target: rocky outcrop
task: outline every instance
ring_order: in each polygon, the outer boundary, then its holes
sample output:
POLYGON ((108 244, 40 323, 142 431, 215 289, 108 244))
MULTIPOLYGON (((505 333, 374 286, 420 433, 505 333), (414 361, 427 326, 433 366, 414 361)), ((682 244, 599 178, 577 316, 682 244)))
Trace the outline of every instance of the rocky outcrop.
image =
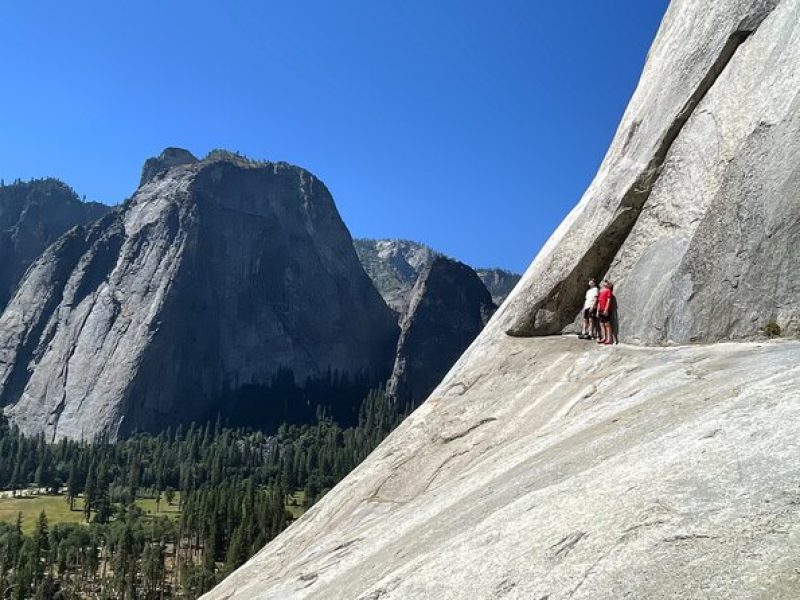
POLYGON ((788 335, 800 334, 800 123, 800 11, 793 2, 782 2, 769 20, 765 22, 738 49, 672 145, 650 195, 638 219, 612 263, 608 276, 619 282, 620 334, 631 343, 654 344, 750 338, 759 334, 771 321, 788 335))
POLYGON ((201 162, 189 161, 151 174, 129 202, 95 224, 74 229, 49 248, 30 270, 0 319, 0 396, 6 414, 26 432, 45 431, 49 437, 89 437, 101 431, 114 436, 206 416, 220 394, 246 384, 267 383, 280 368, 292 368, 299 383, 330 368, 349 373, 368 373, 380 381, 388 375, 398 331, 393 317, 360 266, 349 235, 325 186, 309 172, 287 164, 254 162, 219 151, 201 162))
POLYGON ((521 279, 521 275, 503 269, 495 268, 478 268, 475 271, 492 296, 493 301, 497 306, 501 305, 519 281, 521 279))
MULTIPOLYGON (((495 309, 491 296, 475 271, 466 265, 448 258, 422 244, 405 240, 382 240, 356 239, 355 247, 364 268, 388 305, 396 312, 401 328, 392 375, 387 384, 387 392, 392 399, 402 405, 416 406, 424 400, 482 329, 495 309)), ((486 277, 495 282, 507 281, 506 272, 497 269, 484 271, 486 277)))
POLYGON ((797 121, 800 94, 800 1, 673 0, 652 48, 641 80, 601 169, 585 196, 550 239, 501 308, 428 399, 370 457, 299 520, 206 597, 211 598, 361 598, 442 600, 452 598, 796 598, 800 520, 796 482, 800 474, 800 341, 781 341, 669 346, 670 342, 751 337, 769 317, 786 331, 796 319, 798 150, 797 121), (577 314, 585 278, 606 274, 616 278, 622 334, 651 347, 602 347, 562 336, 517 338, 561 331, 577 314))
POLYGON ((361 263, 386 302, 395 312, 400 320, 409 307, 411 291, 421 272, 433 262, 441 254, 420 243, 406 240, 389 240, 355 239, 354 244, 361 263))
POLYGON ((182 148, 168 147, 157 157, 152 157, 146 160, 143 166, 139 185, 140 187, 159 175, 164 173, 171 168, 176 166, 189 165, 199 162, 197 158, 190 152, 182 148))
POLYGON ((6 305, 22 276, 34 260, 52 243, 70 228, 98 219, 110 210, 109 206, 93 202, 82 202, 71 188, 56 179, 40 179, 0 186, 0 311, 6 305))
POLYGON ((797 86, 793 77, 798 68, 792 19, 786 13, 795 10, 792 1, 756 0, 745 2, 672 2, 649 54, 644 73, 599 172, 582 199, 539 253, 496 322, 514 335, 557 334, 579 311, 586 278, 606 275, 616 278, 622 338, 642 343, 676 343, 750 337, 772 316, 787 325, 797 310, 795 284, 776 284, 776 277, 792 282, 792 269, 779 258, 797 234, 798 205, 792 193, 797 176, 794 145, 778 141, 792 139, 796 131, 797 86), (767 287, 751 286, 742 279, 746 273, 767 287), (738 258, 721 260, 723 248, 736 254, 738 258), (746 263, 753 271, 740 272, 746 263), (771 24, 762 29, 768 15, 771 24))
POLYGON ((409 307, 401 322, 401 331, 393 371, 387 386, 388 396, 402 405, 416 406, 426 398, 469 345, 481 331, 495 309, 491 296, 473 270, 465 264, 442 257, 436 257, 423 271, 418 278, 410 295, 409 307))

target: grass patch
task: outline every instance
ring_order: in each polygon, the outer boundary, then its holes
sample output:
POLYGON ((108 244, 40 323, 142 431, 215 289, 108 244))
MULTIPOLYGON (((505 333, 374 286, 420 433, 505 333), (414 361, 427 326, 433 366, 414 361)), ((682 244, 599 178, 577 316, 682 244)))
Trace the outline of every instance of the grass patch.
MULTIPOLYGON (((49 524, 66 523, 84 523, 82 498, 76 498, 74 505, 74 510, 70 511, 65 495, 41 495, 37 496, 0 497, 0 521, 12 524, 16 522, 18 513, 22 512, 24 533, 30 534, 34 531, 38 517, 43 509, 46 513, 49 524)), ((176 519, 180 516, 179 503, 179 496, 176 492, 176 497, 170 506, 162 496, 158 513, 156 509, 156 502, 154 498, 138 498, 134 503, 149 515, 156 516, 165 516, 176 519)), ((286 509, 295 520, 305 512, 305 491, 297 490, 287 498, 286 509)))
POLYGON ((172 518, 177 518, 180 516, 179 503, 179 495, 177 492, 172 505, 169 505, 163 496, 160 503, 158 513, 156 501, 154 498, 139 498, 135 501, 135 505, 144 510, 147 514, 155 516, 166 516, 172 518))
POLYGON ((84 522, 81 499, 77 499, 75 503, 75 510, 70 511, 65 496, 48 496, 5 497, 0 498, 0 521, 12 524, 16 522, 18 513, 22 513, 23 520, 22 527, 24 533, 30 534, 34 531, 38 517, 43 509, 46 513, 49 524, 64 523, 77 523, 84 522))
MULTIPOLYGON (((46 514, 50 525, 61 523, 84 523, 83 504, 81 496, 75 499, 74 510, 70 511, 65 495, 40 495, 34 496, 0 497, 0 521, 12 524, 16 522, 18 513, 22 513, 23 521, 22 526, 24 534, 30 534, 34 531, 39 515, 43 509, 46 514)), ((178 506, 178 494, 172 505, 168 505, 163 496, 160 506, 160 511, 156 513, 156 501, 152 498, 140 498, 135 501, 136 505, 150 515, 157 516, 165 516, 176 519, 181 515, 178 506)))
POLYGON ((286 509, 292 516, 295 519, 299 518, 305 511, 304 507, 306 498, 303 490, 296 491, 287 498, 286 509))

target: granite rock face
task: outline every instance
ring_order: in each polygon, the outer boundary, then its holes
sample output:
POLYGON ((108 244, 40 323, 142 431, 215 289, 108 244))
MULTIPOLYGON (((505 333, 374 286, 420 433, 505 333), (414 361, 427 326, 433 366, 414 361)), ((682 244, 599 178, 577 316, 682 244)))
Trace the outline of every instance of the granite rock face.
MULTIPOLYGON (((476 272, 466 265, 448 258, 422 244, 406 240, 384 240, 356 239, 355 247, 363 266, 384 299, 397 315, 401 328, 392 375, 387 383, 387 391, 394 400, 402 405, 416 406, 426 398, 482 329, 495 309, 491 295, 476 272)), ((483 271, 494 282, 507 281, 506 272, 496 269, 483 271)))
POLYGON ((82 225, 100 218, 110 210, 109 206, 93 202, 82 202, 71 188, 56 179, 40 179, 0 186, 0 311, 6 305, 26 270, 43 251, 61 235, 76 225, 82 225))
POLYGON ((649 55, 642 77, 598 173, 586 193, 537 256, 495 323, 515 335, 556 334, 579 313, 586 279, 608 275, 616 280, 622 338, 639 343, 678 343, 752 337, 772 316, 785 326, 797 320, 797 276, 790 257, 798 226, 796 142, 798 87, 796 1, 692 2, 682 0, 671 3, 649 55))
MULTIPOLYGON (((393 240, 355 239, 354 243, 360 260, 387 304, 402 318, 408 308, 412 289, 419 276, 436 258, 445 255, 423 244, 407 240, 393 240)), ((498 268, 479 268, 474 270, 492 296, 493 302, 499 306, 520 279, 520 275, 498 268)))
POLYGON ((182 148, 168 147, 157 157, 152 157, 146 160, 143 166, 140 181, 140 187, 159 175, 164 173, 171 168, 177 166, 194 164, 200 161, 190 152, 182 148))
POLYGON ((567 337, 517 339, 504 336, 491 345, 474 344, 428 400, 347 477, 296 522, 204 598, 277 600, 379 598, 383 600, 519 599, 678 598, 795 599, 800 589, 797 573, 800 530, 798 479, 800 472, 800 342, 735 343, 671 348, 604 348, 567 337))
POLYGON ((388 305, 396 312, 399 321, 407 311, 412 289, 420 274, 441 254, 421 243, 405 240, 388 240, 356 239, 354 242, 356 250, 364 268, 388 305))
POLYGON ((502 304, 520 280, 521 275, 499 268, 479 268, 475 270, 478 276, 492 295, 493 302, 498 306, 502 304))
POLYGON ((465 264, 439 256, 423 270, 412 289, 408 310, 401 321, 401 331, 392 375, 387 385, 387 393, 395 401, 403 405, 416 406, 426 399, 443 377, 483 328, 495 310, 491 296, 474 271, 465 264))
POLYGON ((152 172, 130 201, 94 225, 73 229, 45 252, 29 271, 0 319, 0 396, 6 414, 26 432, 45 431, 49 437, 89 437, 100 431, 119 436, 137 429, 151 429, 204 416, 221 393, 245 384, 266 383, 279 368, 290 367, 300 382, 329 368, 367 373, 382 381, 390 372, 398 329, 393 317, 359 264, 349 235, 325 186, 308 171, 283 163, 259 163, 219 151, 202 161, 190 161, 152 172))
POLYGON ((797 2, 781 2, 771 17, 742 44, 686 124, 670 150, 652 192, 635 225, 613 262, 608 277, 619 282, 620 334, 633 343, 654 344, 751 338, 773 321, 788 335, 800 335, 800 82, 800 9, 797 2))
POLYGON ((800 1, 673 0, 650 52, 641 80, 596 179, 529 268, 518 286, 428 399, 356 469, 298 521, 210 593, 207 598, 439 600, 454 598, 672 598, 793 599, 800 596, 800 493, 800 341, 743 341, 677 346, 682 341, 753 337, 770 316, 788 331, 796 318, 798 251, 797 120, 800 84, 800 1), (622 339, 657 345, 601 347, 570 337, 518 337, 560 332, 578 314, 585 278, 605 274, 617 281, 622 339))

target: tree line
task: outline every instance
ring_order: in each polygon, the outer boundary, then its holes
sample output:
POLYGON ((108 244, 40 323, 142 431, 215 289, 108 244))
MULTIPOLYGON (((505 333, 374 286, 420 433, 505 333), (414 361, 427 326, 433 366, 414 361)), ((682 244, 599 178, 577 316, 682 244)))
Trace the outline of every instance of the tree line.
POLYGON ((42 511, 31 534, 24 534, 21 514, 15 523, 0 523, 0 599, 143 598, 195 598, 212 587, 283 530, 294 519, 286 503, 300 503, 296 510, 307 509, 366 457, 408 412, 391 403, 381 389, 370 391, 360 406, 356 425, 343 427, 320 408, 315 423, 300 425, 282 424, 273 435, 223 424, 222 420, 166 430, 157 434, 140 433, 114 443, 101 436, 91 441, 61 440, 49 444, 43 435, 27 436, 4 420, 0 421, 0 485, 13 496, 32 486, 42 494, 62 496, 67 510, 79 512, 80 522, 57 522, 42 511), (148 514, 140 505, 146 497, 156 510, 148 514))

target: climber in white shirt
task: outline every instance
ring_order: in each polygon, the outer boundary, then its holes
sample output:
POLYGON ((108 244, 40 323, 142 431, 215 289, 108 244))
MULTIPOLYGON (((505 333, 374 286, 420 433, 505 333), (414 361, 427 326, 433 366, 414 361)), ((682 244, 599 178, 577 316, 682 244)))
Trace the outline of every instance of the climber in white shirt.
POLYGON ((585 300, 583 308, 583 328, 581 333, 578 337, 585 340, 592 339, 596 336, 598 330, 597 311, 597 301, 599 291, 595 280, 591 278, 588 282, 589 287, 585 295, 585 300))

